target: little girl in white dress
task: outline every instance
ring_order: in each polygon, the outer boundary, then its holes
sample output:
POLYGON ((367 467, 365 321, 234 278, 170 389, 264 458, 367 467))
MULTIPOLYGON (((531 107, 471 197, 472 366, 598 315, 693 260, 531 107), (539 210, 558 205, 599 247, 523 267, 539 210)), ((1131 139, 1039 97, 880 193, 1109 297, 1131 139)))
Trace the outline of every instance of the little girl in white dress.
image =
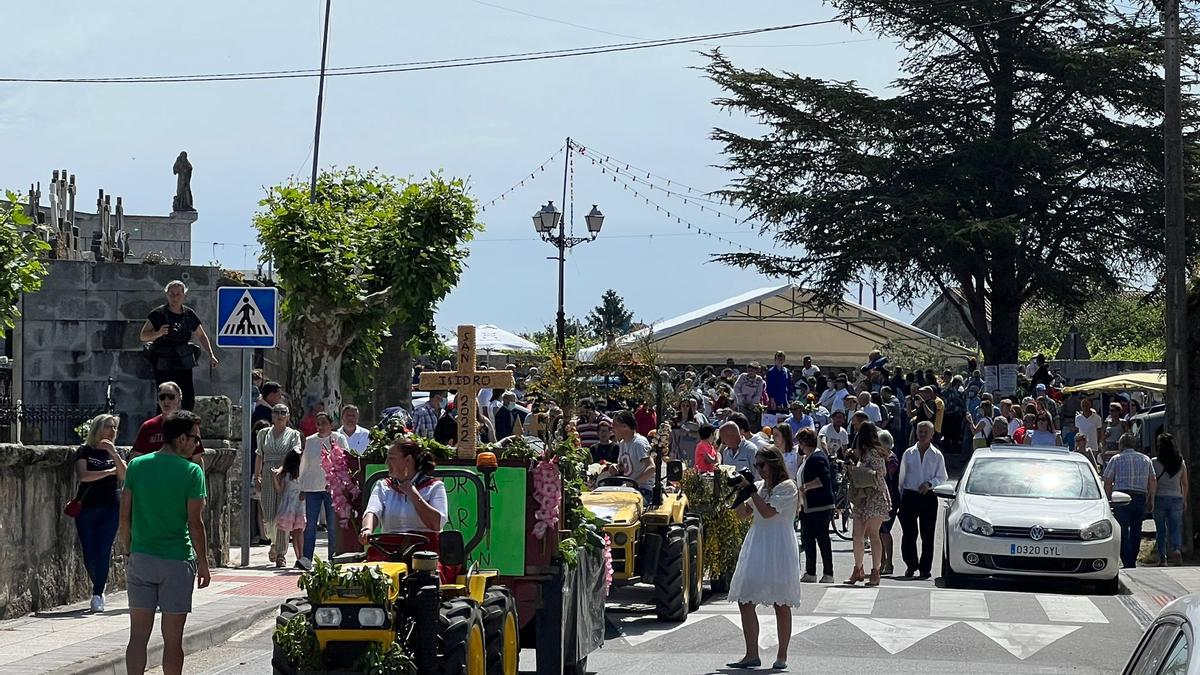
POLYGON ((793 525, 798 507, 798 492, 795 482, 790 480, 783 456, 772 446, 758 451, 754 466, 764 479, 756 482, 757 492, 738 508, 738 514, 744 517, 753 517, 752 525, 743 543, 730 585, 728 599, 739 604, 747 650, 742 660, 727 665, 737 668, 749 668, 762 665, 758 656, 758 620, 754 610, 758 604, 774 606, 779 642, 777 659, 773 667, 779 669, 786 668, 787 651, 791 632, 791 611, 801 603, 800 558, 793 525))

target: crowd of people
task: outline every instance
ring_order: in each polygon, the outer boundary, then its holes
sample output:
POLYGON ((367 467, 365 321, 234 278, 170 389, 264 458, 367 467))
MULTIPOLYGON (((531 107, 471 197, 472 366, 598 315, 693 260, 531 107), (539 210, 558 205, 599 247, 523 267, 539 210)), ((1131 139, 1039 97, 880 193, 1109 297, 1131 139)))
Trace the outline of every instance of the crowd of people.
MULTIPOLYGON (((775 667, 785 668, 791 609, 799 606, 802 583, 835 583, 829 524, 839 511, 853 507, 853 566, 843 583, 876 586, 896 574, 891 531, 900 520, 902 577, 930 578, 938 508, 933 488, 947 479, 946 458, 994 444, 1061 445, 1086 455, 1102 474, 1105 488, 1130 493, 1131 503, 1116 510, 1129 545, 1122 555, 1125 566, 1134 565, 1143 512, 1152 512, 1158 527, 1159 564, 1179 561, 1188 472, 1168 436, 1160 441, 1155 460, 1136 450, 1134 422, 1141 409, 1137 399, 1118 397, 1106 402, 1107 417, 1096 410, 1094 396, 1061 394, 1063 382, 1040 355, 1018 371, 1018 392, 996 400, 973 359, 941 371, 896 368, 877 350, 858 369, 823 369, 808 355, 794 368, 781 350, 766 369, 758 363, 670 367, 659 374, 669 404, 664 421, 651 401, 602 396, 581 399, 567 409, 539 395, 539 369, 510 366, 516 387, 479 391, 477 419, 481 442, 561 431, 569 418, 602 476, 623 476, 649 499, 657 479, 652 456, 654 444, 701 474, 725 464, 744 474, 754 493, 736 511, 751 521, 730 586, 729 598, 739 604, 746 641, 744 657, 730 667, 759 666, 756 604, 773 605, 780 638, 775 667), (657 439, 662 421, 669 422, 670 439, 657 439)), ((202 441, 192 408, 191 370, 202 355, 190 342, 197 339, 217 365, 203 327, 183 302, 187 288, 175 281, 166 288, 167 302, 153 313, 141 332, 154 367, 160 414, 144 423, 128 457, 114 447, 120 418, 104 414, 92 420, 75 465, 80 482, 76 523, 93 592, 92 610, 102 612, 113 540, 133 533, 130 569, 131 662, 137 663, 157 607, 164 611, 164 633, 181 634, 196 578, 207 579, 207 562, 190 549, 204 537, 191 512, 203 503, 202 441), (164 507, 172 514, 165 525, 148 525, 147 509, 164 507), (154 482, 160 477, 188 499, 169 501, 154 482)), ((310 566, 319 529, 338 523, 322 460, 337 446, 354 455, 365 451, 370 437, 355 405, 344 405, 336 419, 316 396, 306 397, 295 420, 280 385, 255 372, 252 446, 255 450, 253 507, 259 543, 271 545, 269 556, 277 567, 287 567, 290 548, 297 568, 310 566)), ((411 442, 394 444, 386 457, 390 478, 372 491, 360 538, 364 543, 375 525, 436 534, 445 521, 445 491, 432 477, 433 458, 411 442)), ((380 416, 402 415, 412 433, 452 446, 459 434, 453 392, 435 391, 411 410, 388 409, 380 416)), ((330 534, 327 555, 335 554, 335 537, 330 534)))

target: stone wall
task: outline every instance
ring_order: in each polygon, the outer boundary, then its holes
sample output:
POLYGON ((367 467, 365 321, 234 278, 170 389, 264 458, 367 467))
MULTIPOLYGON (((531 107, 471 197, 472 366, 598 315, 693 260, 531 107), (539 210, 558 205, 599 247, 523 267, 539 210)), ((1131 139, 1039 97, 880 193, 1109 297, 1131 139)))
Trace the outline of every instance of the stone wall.
MULTIPOLYGON (((14 331, 22 400, 28 404, 96 405, 104 403, 107 378, 113 377, 113 397, 123 420, 119 442, 130 444, 142 422, 157 413, 150 365, 142 355, 138 335, 150 311, 164 302, 163 287, 173 279, 182 279, 189 287, 188 305, 196 311, 212 339, 215 332, 216 311, 215 288, 224 284, 217 268, 208 267, 51 260, 40 292, 26 294, 21 302, 23 317, 14 331)), ((216 350, 222 365, 212 370, 205 359, 193 372, 197 393, 239 396, 242 373, 238 352, 216 350)), ((27 434, 23 439, 25 443, 38 443, 41 439, 27 434)))
MULTIPOLYGON (((77 486, 73 464, 73 447, 0 444, 0 620, 85 599, 90 595, 90 583, 84 570, 74 521, 62 513, 63 505, 76 494, 77 486)), ((229 565, 227 468, 238 453, 230 449, 208 449, 204 459, 210 497, 205 517, 210 564, 214 566, 229 565)), ((109 590, 123 589, 125 585, 125 557, 114 548, 109 590)))

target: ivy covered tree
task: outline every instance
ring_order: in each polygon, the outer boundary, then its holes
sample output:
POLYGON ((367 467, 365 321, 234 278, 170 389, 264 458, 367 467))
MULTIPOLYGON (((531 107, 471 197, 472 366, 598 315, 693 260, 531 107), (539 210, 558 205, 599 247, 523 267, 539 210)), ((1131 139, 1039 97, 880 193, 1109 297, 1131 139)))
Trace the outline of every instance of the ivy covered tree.
POLYGON ((587 326, 594 337, 602 341, 607 341, 626 334, 631 330, 633 315, 625 307, 622 297, 614 289, 609 289, 602 295, 601 303, 590 312, 587 317, 587 326))
MULTIPOLYGON (((312 391, 322 397, 328 410, 340 409, 342 384, 374 371, 388 327, 408 336, 402 347, 411 353, 422 340, 434 340, 433 319, 435 306, 458 282, 467 253, 466 245, 480 228, 475 219, 475 207, 463 181, 435 174, 419 183, 351 168, 321 173, 318 179, 315 202, 310 203, 308 186, 294 181, 270 189, 253 221, 266 255, 273 260, 281 293, 281 310, 292 340, 291 363, 298 396, 312 391)), ((410 373, 390 372, 379 375, 389 383, 400 382, 409 387, 410 373)))
POLYGON ((15 325, 15 321, 20 315, 18 308, 22 294, 38 290, 47 269, 41 257, 49 249, 48 245, 26 228, 32 225, 32 220, 25 214, 16 194, 8 191, 6 201, 0 202, 0 332, 15 325))
MULTIPOLYGON (((870 92, 854 83, 740 68, 719 52, 712 52, 706 74, 726 92, 715 104, 760 123, 750 134, 717 128, 712 137, 724 145, 727 168, 739 176, 719 194, 744 207, 780 245, 801 251, 792 255, 726 254, 717 259, 772 275, 794 277, 817 294, 817 302, 838 303, 849 285, 878 278, 883 296, 904 306, 950 287, 961 288, 966 305, 956 307, 990 363, 1017 363, 1021 306, 1034 299, 1071 309, 1159 271, 1163 250, 1162 36, 1156 10, 1147 1, 1130 10, 1106 0, 984 0, 948 3, 901 0, 828 0, 851 23, 900 41, 903 73, 887 95, 870 92)), ((1196 129, 1196 99, 1185 92, 1183 128, 1196 129)), ((1187 138, 1186 170, 1193 185, 1197 158, 1195 136, 1187 138)), ((1194 40, 1185 43, 1185 67, 1196 67, 1194 40)))

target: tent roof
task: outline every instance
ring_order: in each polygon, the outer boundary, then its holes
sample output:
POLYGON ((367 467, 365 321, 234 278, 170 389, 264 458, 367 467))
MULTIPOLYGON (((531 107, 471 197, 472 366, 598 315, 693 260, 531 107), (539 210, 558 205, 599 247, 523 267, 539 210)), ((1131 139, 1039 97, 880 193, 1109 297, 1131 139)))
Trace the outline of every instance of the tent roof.
MULTIPOLYGON (((864 363, 868 352, 889 342, 897 342, 964 358, 973 355, 972 351, 941 339, 930 333, 847 300, 840 308, 827 307, 816 309, 807 303, 811 295, 798 285, 786 285, 757 289, 656 324, 618 339, 620 344, 628 344, 650 333, 663 361, 668 363, 721 364, 729 357, 738 362, 769 360, 776 350, 785 350, 795 362, 803 355, 811 355, 818 366, 857 367, 864 363)), ((590 361, 605 347, 601 345, 579 351, 580 361, 590 361)))
POLYGON ((1101 391, 1110 392, 1115 392, 1131 390, 1145 390, 1165 394, 1167 381, 1165 370, 1150 370, 1124 373, 1064 388, 1064 393, 1101 391))
MULTIPOLYGON (((538 346, 530 341, 495 325, 489 324, 484 324, 476 327, 476 348, 477 352, 489 353, 494 352, 512 352, 531 353, 537 351, 538 346)), ((453 335, 446 341, 446 345, 453 349, 457 348, 457 335, 453 335)))

